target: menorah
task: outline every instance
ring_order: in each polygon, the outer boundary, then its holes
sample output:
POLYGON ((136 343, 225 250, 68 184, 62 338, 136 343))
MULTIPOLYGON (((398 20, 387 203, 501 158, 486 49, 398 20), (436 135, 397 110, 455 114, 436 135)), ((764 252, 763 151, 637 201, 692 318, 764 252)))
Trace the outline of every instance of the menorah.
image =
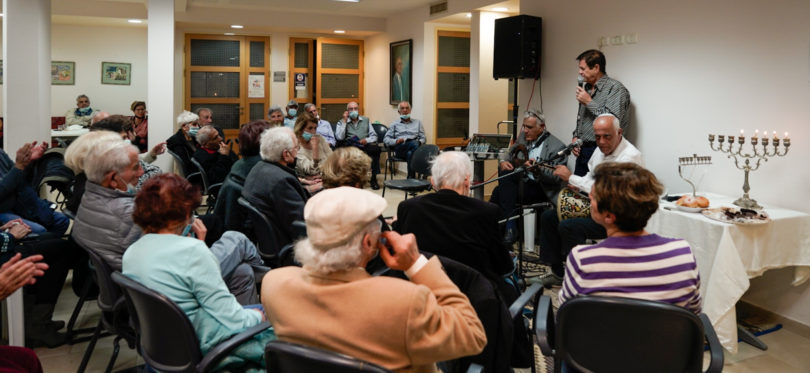
POLYGON ((698 156, 696 153, 691 156, 687 157, 678 157, 679 162, 678 171, 680 177, 684 180, 691 185, 693 191, 692 194, 696 198, 696 187, 694 183, 688 178, 683 176, 682 168, 685 166, 712 165, 711 156, 698 156))
POLYGON ((749 172, 757 170, 760 166, 762 161, 768 161, 768 157, 780 156, 785 156, 789 150, 790 144, 790 140, 786 131, 782 141, 784 152, 779 151, 780 140, 777 136, 776 131, 773 132, 772 149, 768 150, 769 141, 766 130, 761 140, 762 150, 758 150, 757 146, 759 142, 759 131, 756 130, 754 136, 750 137, 753 153, 745 153, 741 151, 746 140, 743 129, 740 134, 736 139, 739 145, 736 151, 733 150, 735 139, 733 135, 728 136, 728 147, 724 149, 725 135, 718 135, 718 145, 716 149, 714 142, 715 138, 715 134, 709 134, 709 139, 711 150, 727 153, 727 158, 734 158, 736 168, 744 171, 743 196, 734 201, 734 204, 743 208, 756 209, 763 208, 754 200, 749 197, 750 186, 749 183, 749 172), (753 160, 756 160, 755 165, 751 165, 753 160), (744 159, 744 164, 739 163, 744 159))

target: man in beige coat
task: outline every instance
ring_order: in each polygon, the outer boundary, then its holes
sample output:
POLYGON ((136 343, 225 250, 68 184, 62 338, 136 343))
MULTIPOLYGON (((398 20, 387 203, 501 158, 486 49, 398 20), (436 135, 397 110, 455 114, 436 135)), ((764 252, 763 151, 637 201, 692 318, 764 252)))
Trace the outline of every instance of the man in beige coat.
POLYGON ((310 198, 304 209, 308 238, 296 243, 295 256, 304 268, 286 267, 270 271, 262 281, 262 299, 267 315, 280 339, 335 351, 378 364, 392 370, 406 372, 435 372, 435 362, 481 353, 487 341, 482 325, 470 303, 443 271, 437 257, 428 260, 419 253, 415 237, 411 234, 402 236, 393 231, 381 233, 378 217, 386 207, 386 200, 370 192, 348 186, 323 191, 310 198), (371 277, 363 267, 378 254, 389 268, 404 271, 411 282, 389 277, 371 277), (381 237, 387 239, 388 247, 381 245, 381 237))

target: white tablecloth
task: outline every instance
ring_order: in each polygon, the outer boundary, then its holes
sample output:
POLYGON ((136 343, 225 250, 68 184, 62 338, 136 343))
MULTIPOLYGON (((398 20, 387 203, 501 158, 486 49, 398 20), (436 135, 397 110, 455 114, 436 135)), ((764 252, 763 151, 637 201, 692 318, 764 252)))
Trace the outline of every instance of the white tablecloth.
MULTIPOLYGON (((736 225, 712 220, 699 213, 690 213, 674 210, 674 204, 662 202, 658 212, 652 216, 647 225, 647 230, 664 236, 688 239, 696 258, 701 278, 701 293, 703 300, 703 310, 710 319, 723 346, 733 353, 737 353, 737 337, 735 305, 749 287, 749 279, 759 276, 768 269, 796 266, 793 285, 798 285, 810 278, 810 215, 795 211, 764 206, 772 221, 761 225, 736 225)), ((731 206, 734 198, 712 194, 704 193, 711 201, 710 207, 731 206)))
POLYGON ((89 129, 85 128, 80 129, 72 130, 65 130, 61 131, 57 130, 51 130, 51 138, 73 138, 78 137, 89 132, 89 129))

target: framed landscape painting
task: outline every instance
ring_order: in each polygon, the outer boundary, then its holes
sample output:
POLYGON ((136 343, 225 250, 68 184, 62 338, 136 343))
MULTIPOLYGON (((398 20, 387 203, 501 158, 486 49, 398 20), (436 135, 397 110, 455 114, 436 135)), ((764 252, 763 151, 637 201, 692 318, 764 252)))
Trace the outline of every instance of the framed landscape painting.
POLYGON ((102 84, 125 85, 131 85, 131 63, 102 62, 102 75, 101 82, 102 84))
POLYGON ((75 85, 75 62, 63 61, 51 61, 51 69, 52 85, 75 85))

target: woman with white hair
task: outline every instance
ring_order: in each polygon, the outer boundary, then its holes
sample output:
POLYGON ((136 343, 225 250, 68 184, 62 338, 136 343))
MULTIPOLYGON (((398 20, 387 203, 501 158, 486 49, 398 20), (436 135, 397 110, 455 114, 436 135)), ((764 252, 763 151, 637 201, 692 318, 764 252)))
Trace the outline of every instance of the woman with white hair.
POLYGON ((198 115, 188 111, 184 111, 178 115, 176 121, 179 128, 177 132, 166 141, 168 150, 177 155, 182 159, 185 170, 191 169, 192 164, 190 160, 199 147, 195 138, 200 127, 198 121, 200 120, 198 115))
POLYGON ((497 205, 469 197, 472 174, 472 163, 466 153, 450 151, 441 153, 434 161, 431 170, 433 187, 438 191, 407 200, 399 204, 397 212, 397 219, 393 224, 393 229, 401 234, 412 233, 417 237, 417 242, 420 249, 450 258, 465 264, 494 279, 513 270, 511 255, 503 246, 498 236, 498 219, 501 211, 497 205))

